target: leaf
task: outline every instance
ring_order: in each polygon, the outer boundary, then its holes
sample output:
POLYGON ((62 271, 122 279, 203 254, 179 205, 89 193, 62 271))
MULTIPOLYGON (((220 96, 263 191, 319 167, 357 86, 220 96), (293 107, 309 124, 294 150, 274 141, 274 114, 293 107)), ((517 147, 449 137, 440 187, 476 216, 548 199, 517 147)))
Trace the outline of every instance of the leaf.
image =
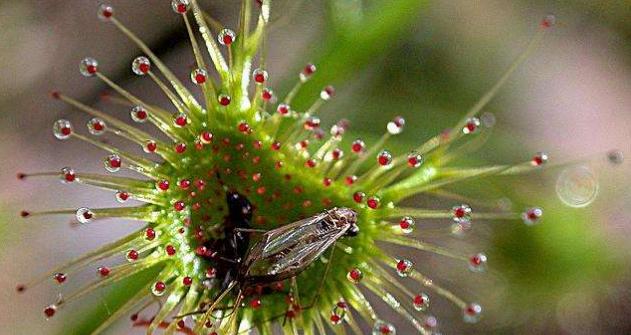
MULTIPOLYGON (((110 313, 114 313, 117 309, 121 307, 141 289, 153 280, 161 269, 161 265, 157 265, 114 284, 107 288, 105 292, 99 292, 102 296, 103 302, 83 312, 71 322, 67 322, 59 333, 64 335, 73 334, 90 334, 95 330, 109 317, 110 313)), ((147 295, 151 294, 147 291, 147 295)))

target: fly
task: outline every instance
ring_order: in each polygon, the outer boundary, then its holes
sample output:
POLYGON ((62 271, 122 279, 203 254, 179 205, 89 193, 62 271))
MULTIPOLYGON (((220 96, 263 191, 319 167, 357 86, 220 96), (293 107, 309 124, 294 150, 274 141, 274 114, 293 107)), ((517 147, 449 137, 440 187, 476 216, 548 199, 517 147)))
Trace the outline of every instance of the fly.
MULTIPOLYGON (((222 283, 219 295, 206 310, 201 311, 204 315, 201 324, 205 323, 222 300, 234 289, 239 290, 229 322, 231 333, 236 333, 236 315, 246 290, 258 286, 263 286, 293 278, 300 274, 341 238, 358 235, 357 213, 347 208, 333 208, 308 218, 267 231, 251 229, 249 223, 252 213, 252 207, 246 198, 236 193, 227 193, 227 201, 229 209, 229 215, 224 233, 225 237, 218 245, 220 253, 219 262, 224 264, 220 270, 222 283), (257 242, 250 246, 249 233, 262 233, 261 237, 257 242)), ((328 272, 329 262, 324 275, 328 272)))

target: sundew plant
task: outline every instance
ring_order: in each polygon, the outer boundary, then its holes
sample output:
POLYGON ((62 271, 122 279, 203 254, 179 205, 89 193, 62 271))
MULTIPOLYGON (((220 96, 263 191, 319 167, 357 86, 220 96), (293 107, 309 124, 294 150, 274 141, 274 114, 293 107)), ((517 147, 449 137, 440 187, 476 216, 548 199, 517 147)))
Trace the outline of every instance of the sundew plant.
MULTIPOLYGON (((172 103, 163 107, 128 92, 101 72, 98 60, 88 57, 80 62, 79 71, 89 80, 102 80, 115 93, 107 99, 130 111, 130 123, 82 103, 62 92, 53 92, 51 97, 86 115, 87 127, 82 129, 61 118, 53 123, 52 132, 60 141, 79 140, 104 150, 105 175, 84 171, 79 167, 64 167, 53 172, 19 173, 18 179, 59 178, 67 188, 79 183, 110 191, 122 205, 132 200, 140 205, 111 208, 80 208, 45 211, 27 209, 21 212, 23 218, 35 219, 50 215, 73 215, 81 225, 97 224, 102 219, 122 218, 138 220, 138 231, 93 251, 39 278, 16 287, 21 294, 44 282, 58 283, 61 294, 43 307, 43 316, 50 322, 70 304, 95 291, 147 271, 158 273, 143 289, 128 293, 128 301, 114 309, 103 323, 95 326, 93 333, 101 333, 120 318, 131 318, 133 325, 146 328, 146 333, 225 334, 248 333, 254 329, 263 334, 272 334, 275 326, 290 334, 360 333, 369 326, 373 334, 396 334, 396 325, 386 316, 376 312, 375 304, 382 304, 409 322, 421 335, 438 333, 440 315, 433 315, 430 300, 445 299, 463 314, 463 329, 482 318, 484 307, 467 297, 454 294, 433 280, 432 268, 392 254, 381 247, 393 245, 453 259, 476 275, 488 266, 485 253, 466 254, 424 242, 414 230, 422 220, 440 219, 454 235, 465 235, 476 220, 513 220, 515 224, 532 225, 540 221, 543 210, 537 207, 510 212, 478 210, 448 187, 466 180, 497 175, 514 175, 541 168, 547 161, 547 154, 538 152, 518 163, 470 168, 453 165, 454 159, 473 152, 487 140, 493 119, 478 116, 554 23, 554 16, 545 16, 528 47, 490 90, 454 126, 402 153, 388 151, 389 140, 404 131, 406 121, 394 113, 382 137, 372 144, 353 137, 345 119, 325 128, 317 115, 336 94, 332 86, 324 87, 307 110, 292 109, 292 100, 323 64, 306 64, 288 93, 278 97, 269 85, 265 50, 272 0, 242 1, 238 27, 227 28, 207 14, 197 0, 172 0, 171 6, 176 15, 180 15, 189 35, 195 66, 186 85, 119 19, 112 6, 100 5, 97 16, 134 42, 143 54, 131 61, 131 70, 150 86, 156 85, 172 103), (225 194, 240 196, 251 204, 251 216, 244 217, 254 230, 242 232, 255 242, 264 231, 272 230, 335 208, 348 208, 357 213, 358 236, 341 238, 293 278, 242 287, 224 284, 227 263, 240 265, 241 259, 231 259, 213 247, 222 243, 230 216, 225 194), (423 208, 401 205, 407 198, 429 195, 442 197, 441 208, 423 208), (93 280, 77 290, 66 292, 63 285, 82 271, 97 272, 93 280), (102 137, 118 137, 141 147, 146 155, 133 154, 108 143, 102 137), (148 123, 160 130, 156 137, 132 125, 148 123), (118 170, 131 169, 137 177, 117 176, 118 170), (152 304, 158 307, 156 314, 142 310, 152 304), (367 299, 367 292, 381 299, 367 299)), ((291 263, 282 249, 276 258, 291 263)))

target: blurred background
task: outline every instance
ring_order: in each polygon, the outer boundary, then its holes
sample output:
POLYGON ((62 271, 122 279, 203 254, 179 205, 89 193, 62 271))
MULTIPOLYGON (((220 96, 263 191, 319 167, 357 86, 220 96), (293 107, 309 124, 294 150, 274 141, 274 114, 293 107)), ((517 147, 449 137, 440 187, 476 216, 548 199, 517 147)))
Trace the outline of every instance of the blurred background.
MULTIPOLYGON (((579 161, 569 167, 515 177, 490 178, 459 186, 463 192, 498 199, 498 204, 519 209, 537 204, 546 210, 543 224, 530 228, 514 222, 484 224, 469 240, 452 242, 448 236, 437 242, 446 245, 463 243, 488 253, 493 271, 472 283, 466 273, 456 273, 440 259, 427 259, 432 277, 466 297, 476 298, 485 308, 485 320, 477 326, 464 325, 452 305, 437 302, 435 311, 444 334, 631 334, 631 279, 629 275, 631 224, 631 169, 628 161, 613 164, 606 154, 614 148, 631 155, 631 1, 512 0, 446 1, 406 0, 273 0, 275 24, 269 39, 269 70, 275 91, 283 94, 295 83, 296 75, 308 60, 317 63, 319 73, 296 100, 298 110, 307 105, 325 83, 335 84, 338 94, 322 113, 324 125, 343 117, 352 121, 352 133, 373 141, 384 132, 383 125, 395 115, 405 116, 408 126, 392 147, 399 153, 452 125, 497 79, 525 47, 544 14, 557 14, 557 26, 484 111, 494 113, 496 125, 491 141, 477 154, 461 158, 464 165, 525 161, 540 149, 549 153, 552 162, 579 161)), ((56 288, 48 284, 18 297, 14 286, 45 273, 48 269, 138 228, 131 222, 106 222, 85 227, 71 226, 68 218, 58 217, 20 221, 20 209, 74 208, 87 205, 97 207, 115 205, 111 194, 80 187, 62 188, 56 180, 36 179, 25 182, 16 181, 16 172, 55 171, 67 165, 87 171, 102 171, 102 152, 76 141, 60 143, 52 137, 51 124, 61 116, 82 125, 87 119, 47 95, 55 89, 126 119, 126 111, 102 102, 103 84, 80 76, 77 63, 86 55, 100 60, 100 70, 146 100, 164 102, 158 91, 132 75, 129 64, 141 52, 112 26, 96 20, 97 0, 25 0, 0 2, 0 156, 4 157, 0 175, 0 303, 0 334, 82 334, 81 327, 107 311, 108 289, 67 307, 54 320, 44 321, 41 308, 56 299, 56 288)), ((187 77, 193 62, 184 26, 167 0, 111 1, 120 20, 138 34, 182 79, 187 77)), ((229 27, 235 27, 240 1, 200 0, 210 13, 229 27)), ((111 330, 110 334, 134 334, 126 318, 111 330)), ((67 284, 80 285, 81 279, 67 284)))

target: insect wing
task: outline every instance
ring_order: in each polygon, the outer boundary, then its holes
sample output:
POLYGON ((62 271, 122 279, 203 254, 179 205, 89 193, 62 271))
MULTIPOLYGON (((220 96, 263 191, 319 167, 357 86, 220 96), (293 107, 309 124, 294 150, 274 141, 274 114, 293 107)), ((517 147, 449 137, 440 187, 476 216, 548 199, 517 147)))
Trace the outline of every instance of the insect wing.
POLYGON ((301 272, 315 260, 338 239, 345 234, 347 227, 338 227, 330 220, 328 213, 323 213, 268 232, 264 236, 253 249, 261 251, 257 258, 256 253, 250 255, 249 264, 249 276, 260 276, 279 275, 284 278, 283 273, 289 275, 301 272))
POLYGON ((327 213, 322 213, 315 216, 301 220, 279 228, 267 232, 263 237, 264 245, 261 256, 266 257, 283 251, 301 242, 301 240, 314 240, 320 235, 326 235, 322 228, 322 222, 327 217, 327 213))

